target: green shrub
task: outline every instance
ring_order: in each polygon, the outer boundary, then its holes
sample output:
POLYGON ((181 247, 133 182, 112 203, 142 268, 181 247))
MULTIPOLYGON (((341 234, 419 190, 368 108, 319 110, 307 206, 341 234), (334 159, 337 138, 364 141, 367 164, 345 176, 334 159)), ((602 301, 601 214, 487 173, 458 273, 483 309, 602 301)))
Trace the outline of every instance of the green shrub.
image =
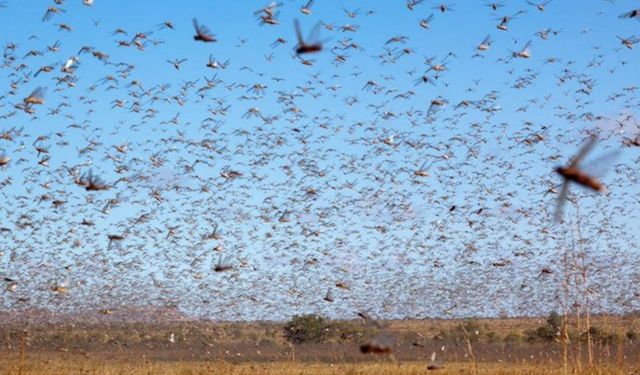
POLYGON ((356 343, 362 341, 363 337, 368 337, 372 335, 371 328, 369 328, 357 323, 348 321, 336 321, 338 322, 333 322, 328 325, 328 330, 327 334, 332 338, 342 342, 347 342, 356 343))
POLYGON ((556 332, 560 332, 563 324, 563 321, 562 316, 555 311, 552 311, 549 315, 547 319, 547 326, 552 329, 556 332))
POLYGON ((527 341, 534 342, 551 342, 555 341, 559 334, 562 328, 562 316, 553 310, 549 315, 546 321, 547 324, 538 328, 534 330, 529 330, 525 332, 527 341))
POLYGON ((286 340, 294 344, 313 343, 323 343, 328 336, 328 325, 325 318, 321 316, 313 314, 309 314, 307 315, 295 316, 288 322, 284 325, 284 336, 286 340))

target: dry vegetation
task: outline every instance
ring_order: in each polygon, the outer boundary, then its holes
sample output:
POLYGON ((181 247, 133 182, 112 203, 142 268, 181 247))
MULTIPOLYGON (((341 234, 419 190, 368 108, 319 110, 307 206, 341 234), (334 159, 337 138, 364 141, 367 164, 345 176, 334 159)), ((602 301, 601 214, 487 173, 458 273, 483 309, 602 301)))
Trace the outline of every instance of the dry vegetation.
MULTIPOLYGON (((246 363, 234 364, 226 362, 154 362, 142 360, 134 362, 94 361, 89 359, 64 357, 64 358, 31 360, 22 363, 19 359, 12 359, 2 362, 0 374, 5 375, 74 374, 99 374, 112 375, 121 374, 192 375, 217 374, 254 375, 259 374, 300 375, 304 374, 333 375, 379 374, 410 375, 424 374, 428 371, 424 362, 394 362, 390 360, 353 364, 308 363, 294 362, 257 363, 246 363)), ((477 365, 477 374, 491 374, 495 375, 506 374, 520 375, 535 374, 563 374, 562 367, 545 364, 515 364, 489 363, 477 365)), ((445 368, 432 372, 440 375, 469 374, 475 372, 467 363, 450 363, 445 368)), ((630 367, 624 368, 599 366, 590 373, 603 375, 614 374, 640 374, 640 367, 630 367)))
POLYGON ((374 333, 361 321, 325 321, 329 331, 320 341, 292 344, 287 340, 285 323, 215 323, 211 322, 133 323, 113 322, 109 323, 25 324, 0 326, 0 341, 3 351, 0 355, 0 375, 59 374, 348 374, 426 374, 431 353, 438 352, 438 362, 444 367, 434 372, 440 374, 560 374, 568 373, 601 374, 640 374, 640 349, 634 332, 640 331, 640 317, 636 315, 624 316, 592 316, 593 337, 592 362, 590 367, 584 334, 570 333, 572 340, 568 350, 568 368, 562 368, 562 340, 553 337, 546 341, 540 337, 549 326, 547 319, 424 320, 386 321, 380 325, 394 337, 393 354, 389 356, 361 355, 358 344, 374 333))

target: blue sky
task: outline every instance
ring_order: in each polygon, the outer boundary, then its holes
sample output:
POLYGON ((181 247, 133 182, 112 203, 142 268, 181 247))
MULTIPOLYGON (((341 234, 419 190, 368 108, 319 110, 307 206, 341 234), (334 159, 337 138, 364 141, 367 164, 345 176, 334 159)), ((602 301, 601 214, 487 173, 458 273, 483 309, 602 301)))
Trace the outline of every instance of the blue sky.
MULTIPOLYGON (((32 116, 21 111, 0 121, 0 129, 25 128, 14 142, 0 142, 0 153, 12 158, 0 173, 13 181, 2 189, 8 234, 3 238, 0 275, 21 281, 18 292, 0 294, 0 307, 40 307, 66 310, 136 304, 175 305, 189 313, 222 319, 281 319, 304 311, 349 318, 355 310, 370 310, 385 317, 539 314, 560 306, 556 296, 562 277, 561 255, 571 243, 575 206, 567 205, 568 224, 557 226, 550 221, 557 195, 546 190, 560 183, 552 168, 569 160, 592 130, 600 128, 604 139, 593 154, 596 158, 637 135, 637 48, 627 50, 617 38, 638 34, 638 21, 617 18, 638 2, 552 1, 543 13, 519 0, 493 12, 480 1, 457 1, 443 14, 427 0, 410 11, 402 1, 314 1, 311 16, 300 13, 301 1, 285 1, 278 9, 279 26, 260 25, 253 13, 269 3, 249 1, 130 2, 97 0, 92 8, 67 0, 49 22, 40 21, 51 2, 8 2, 0 12, 3 44, 16 43, 15 60, 3 68, 0 81, 5 90, 0 113, 7 114, 37 87, 46 87, 45 103, 32 116), (319 21, 335 26, 332 31, 319 27, 325 50, 310 56, 312 66, 303 65, 294 55, 296 17, 306 36, 319 21), (90 168, 108 182, 129 177, 108 191, 91 193, 74 184, 64 169, 91 162, 90 168), (73 56, 79 57, 75 87, 56 86, 53 77, 61 77, 60 64, 73 56), (123 233, 143 213, 151 215, 116 248, 109 247, 107 234, 123 233), (193 17, 217 36, 218 42, 205 44, 194 41, 193 17), (428 70, 427 57, 437 64, 451 53, 443 73, 426 72, 435 85, 414 83, 428 70), (117 44, 145 32, 151 41, 142 51, 117 44), (37 143, 49 149, 49 167, 39 166, 34 141, 44 134, 50 138, 37 143), (211 269, 222 255, 236 266, 230 273, 215 273, 211 269), (216 221, 223 234, 222 240, 201 240, 216 221), (59 40, 61 51, 23 58, 31 50, 44 50, 59 40), (276 116, 271 124, 243 115, 253 106, 265 117, 276 116), (219 174, 227 168, 243 172, 243 177, 226 183, 219 174), (108 55, 109 65, 80 50, 85 45, 108 55), (205 66, 210 55, 222 62, 230 60, 229 68, 213 70, 205 66), (527 10, 509 22, 508 31, 497 30, 499 18, 527 10), (18 227, 25 213, 38 223, 38 231, 18 227), (449 102, 439 111, 427 114, 431 102, 439 97, 449 102), (69 283, 69 294, 57 295, 50 290, 55 283, 69 283), (431 176, 420 180, 412 174, 426 161, 431 176), (530 41, 531 59, 511 58, 530 41), (206 85, 205 77, 221 81, 200 97, 197 90, 206 85), (493 41, 490 50, 480 53, 476 48, 488 34, 493 41), (212 159, 188 172, 183 167, 206 156, 212 159), (45 194, 68 202, 55 211, 45 194), (545 141, 528 145, 521 141, 543 133, 545 141), (334 304, 321 300, 328 288, 337 295, 334 304), (43 64, 54 66, 54 72, 33 75, 43 64), (118 155, 113 146, 130 143, 126 155, 118 155), (359 44, 359 49, 339 50, 340 42, 359 44), (95 227, 78 226, 83 217, 92 217, 95 227), (178 71, 166 61, 187 58, 178 71), (455 106, 465 99, 477 103, 466 110, 455 106), (425 142, 429 146, 413 149, 404 141, 425 142), (102 209, 114 197, 122 202, 110 210, 102 209), (546 41, 535 34, 549 27, 552 31, 546 41), (167 237, 168 226, 179 226, 171 242, 167 237), (262 95, 250 90, 256 83, 267 87, 262 95), (79 153, 91 140, 98 142, 92 151, 79 153), (389 53, 397 58, 384 64, 378 56, 389 53), (321 192, 313 199, 303 193, 310 187, 321 192), (395 36, 406 36, 406 43, 386 43, 395 36), (335 64, 335 53, 347 56, 345 64, 335 64), (271 43, 282 36, 288 43, 274 48, 271 43), (432 14, 428 31, 418 23, 432 14), (60 23, 72 25, 72 32, 57 30, 60 23), (355 25, 357 32, 339 31, 344 25, 355 25), (123 75, 121 62, 135 67, 123 75), (361 10, 353 19, 342 10, 361 10), (175 30, 158 27, 169 19, 175 30), (153 165, 151 158, 165 158, 163 165, 153 165), (214 143, 214 150, 202 148, 203 141, 214 143), (546 267, 554 270, 550 276, 539 276, 546 267), (381 91, 365 88, 374 80, 381 91), (111 35, 119 27, 129 35, 111 35), (47 114, 63 102, 58 114, 47 114), (151 108, 155 117, 143 118, 151 108), (396 96, 411 91, 406 100, 396 96)), ((623 150, 604 178, 611 193, 605 197, 574 189, 580 201, 591 282, 602 298, 594 308, 616 312, 637 309, 637 242, 638 148, 623 150), (606 269, 615 265, 616 280, 606 269)))

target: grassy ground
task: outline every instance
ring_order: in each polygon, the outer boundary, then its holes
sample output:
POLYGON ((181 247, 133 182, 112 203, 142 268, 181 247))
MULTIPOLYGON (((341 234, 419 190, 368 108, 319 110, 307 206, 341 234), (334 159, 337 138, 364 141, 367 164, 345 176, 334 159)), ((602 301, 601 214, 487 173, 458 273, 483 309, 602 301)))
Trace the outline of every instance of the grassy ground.
MULTIPOLYGON (((562 346, 557 342, 532 342, 525 340, 525 332, 545 325, 545 319, 488 319, 475 321, 481 335, 473 343, 473 352, 478 364, 476 369, 469 363, 468 347, 464 341, 451 336, 461 321, 454 320, 384 321, 385 328, 394 339, 393 349, 394 357, 380 357, 362 354, 359 349, 362 337, 343 341, 334 339, 321 344, 289 345, 282 335, 283 323, 220 323, 208 322, 134 323, 111 322, 93 323, 72 322, 40 324, 0 324, 0 375, 89 374, 128 375, 265 374, 301 375, 306 374, 444 374, 565 374, 562 364, 562 346), (428 359, 434 351, 445 368, 435 371, 427 371, 428 359)), ((573 335, 568 354, 569 365, 566 374, 640 375, 640 342, 625 335, 629 330, 640 331, 640 316, 625 317, 594 317, 593 322, 603 333, 614 334, 613 339, 593 345, 593 369, 577 366, 578 362, 586 363, 587 348, 583 337, 573 335)), ((354 321, 346 325, 352 328, 364 327, 362 322, 354 321)))
MULTIPOLYGON (((232 364, 224 362, 152 362, 143 360, 122 362, 104 361, 95 361, 90 359, 68 358, 41 358, 22 361, 18 358, 4 358, 0 363, 0 375, 37 375, 52 374, 87 375, 91 374, 118 375, 124 374, 135 375, 167 375, 171 374, 182 375, 219 374, 248 375, 264 374, 269 375, 302 375, 306 374, 331 375, 354 375, 359 374, 376 375, 415 375, 429 373, 445 375, 474 374, 473 367, 468 363, 454 363, 446 364, 445 368, 429 372, 425 362, 395 362, 389 359, 379 361, 354 364, 302 363, 289 362, 232 364)), ((550 364, 510 364, 492 363, 478 365, 477 374, 508 375, 563 374, 563 367, 550 364)), ((636 368, 611 368, 599 367, 589 371, 585 369, 584 373, 605 375, 640 374, 640 366, 636 368)))

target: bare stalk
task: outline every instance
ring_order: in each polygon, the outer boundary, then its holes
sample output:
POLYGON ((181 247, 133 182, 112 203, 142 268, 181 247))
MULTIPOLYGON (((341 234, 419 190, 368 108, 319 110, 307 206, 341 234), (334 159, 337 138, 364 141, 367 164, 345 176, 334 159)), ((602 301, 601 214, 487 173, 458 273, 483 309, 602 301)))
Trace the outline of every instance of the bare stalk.
POLYGON ((561 337, 560 339, 562 344, 563 358, 563 375, 568 375, 569 373, 568 365, 569 357, 568 358, 569 350, 569 346, 570 342, 568 329, 569 325, 569 315, 570 311, 568 307, 569 294, 570 274, 568 251, 569 250, 565 247, 563 258, 563 277, 562 282, 563 286, 562 317, 562 326, 561 337))
POLYGON ((578 238, 578 244, 581 275, 581 285, 584 303, 583 304, 585 311, 585 319, 587 339, 587 352, 589 368, 593 369, 593 353, 591 329, 590 314, 590 303, 588 279, 588 266, 586 258, 586 251, 584 246, 584 242, 581 229, 580 211, 578 203, 576 201, 576 230, 578 238))
POLYGON ((476 358, 474 353, 473 350, 471 342, 470 337, 464 323, 464 321, 461 325, 461 326, 467 346, 467 350, 471 360, 472 366, 472 373, 473 375, 477 375, 477 371, 478 371, 476 358))

